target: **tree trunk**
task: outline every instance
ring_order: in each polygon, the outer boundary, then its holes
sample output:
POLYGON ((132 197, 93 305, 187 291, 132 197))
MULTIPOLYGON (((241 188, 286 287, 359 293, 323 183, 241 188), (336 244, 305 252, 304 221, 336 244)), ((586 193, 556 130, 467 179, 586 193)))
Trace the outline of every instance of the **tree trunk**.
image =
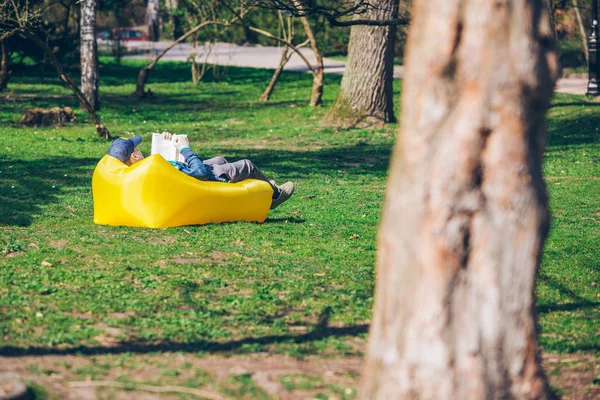
POLYGON ((401 130, 394 151, 379 236, 376 297, 361 394, 361 399, 544 399, 549 397, 547 382, 542 369, 537 342, 534 290, 541 252, 549 224, 545 186, 542 176, 542 159, 545 139, 544 124, 558 65, 548 13, 540 0, 487 1, 469 0, 415 0, 407 50, 406 76, 404 81, 401 130))
POLYGON ((96 30, 96 14, 97 4, 96 0, 81 0, 80 42, 81 81, 81 91, 94 110, 98 110, 100 106, 98 90, 98 70, 97 53, 96 30))
POLYGON ((586 35, 584 26, 583 22, 579 8, 578 1, 576 0, 572 0, 573 6, 577 21, 580 35, 581 37, 583 48, 584 54, 587 62, 588 60, 588 50, 587 41, 588 39, 586 35))
POLYGON ((148 0, 146 15, 146 19, 148 30, 148 40, 155 42, 160 41, 159 6, 159 0, 148 0))
POLYGON ((112 139, 109 130, 102 124, 93 107, 87 100, 83 94, 65 72, 63 66, 58 60, 56 56, 44 41, 43 41, 35 34, 29 31, 22 31, 21 34, 24 38, 29 39, 36 43, 44 52, 47 57, 48 57, 55 68, 60 78, 73 92, 82 105, 87 111, 95 125, 99 136, 106 139, 112 139))
POLYGON ((302 23, 309 41, 310 41, 311 47, 315 55, 317 66, 313 75, 313 83, 311 95, 310 106, 318 106, 322 105, 322 100, 324 81, 324 73, 323 56, 319 49, 314 35, 307 18, 302 16, 300 19, 302 23))
POLYGON ((72 4, 69 2, 66 4, 62 4, 65 8, 65 18, 63 22, 63 25, 62 38, 65 39, 67 38, 69 31, 68 27, 69 25, 70 13, 72 4))
POLYGON ((273 75, 268 85, 263 93, 260 97, 259 100, 263 102, 267 102, 270 98, 270 97, 279 78, 283 69, 291 57, 295 53, 291 52, 289 46, 285 46, 281 57, 280 62, 273 75))
POLYGON ((555 41, 558 42, 558 37, 556 29, 556 25, 555 21, 553 3, 552 5, 552 0, 542 0, 544 4, 548 11, 549 19, 553 35, 555 41))
POLYGON ((0 92, 6 89, 10 76, 11 72, 8 67, 9 61, 9 55, 5 45, 4 40, 0 40, 1 57, 0 66, 0 92))
MULTIPOLYGON (((393 55, 395 31, 395 26, 364 26, 356 25, 351 28, 347 62, 339 93, 335 103, 325 119, 330 123, 336 125, 346 125, 366 117, 372 117, 387 122, 395 121, 393 106, 393 55)), ((376 20, 388 20, 397 18, 397 0, 374 0, 369 2, 375 7, 359 17, 363 19, 376 20)))

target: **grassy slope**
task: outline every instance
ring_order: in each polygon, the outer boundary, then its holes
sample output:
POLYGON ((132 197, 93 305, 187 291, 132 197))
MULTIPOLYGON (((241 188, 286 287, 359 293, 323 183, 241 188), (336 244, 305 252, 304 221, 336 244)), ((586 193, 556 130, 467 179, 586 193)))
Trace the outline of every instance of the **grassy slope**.
MULTIPOLYGON (((200 155, 253 159, 269 177, 297 182, 297 193, 290 202, 271 213, 265 224, 237 223, 158 230, 96 226, 92 221, 91 175, 96 162, 105 153, 108 144, 97 139, 86 115, 79 113, 77 122, 65 128, 22 128, 15 124, 24 109, 36 106, 76 105, 68 91, 52 78, 41 84, 34 73, 17 74, 9 85, 14 94, 3 94, 0 115, 4 135, 0 151, 0 245, 4 255, 0 261, 0 354, 63 353, 149 352, 166 349, 196 352, 251 352, 268 349, 293 355, 314 354, 342 355, 359 353, 372 307, 376 231, 384 193, 387 165, 396 127, 336 132, 318 125, 324 110, 306 107, 310 92, 310 75, 285 73, 270 104, 256 102, 271 73, 267 71, 231 68, 227 81, 209 81, 196 86, 189 82, 189 70, 182 64, 162 63, 152 75, 150 86, 157 96, 139 102, 130 98, 139 64, 128 63, 120 68, 105 63, 102 68, 102 118, 114 134, 126 136, 164 130, 188 134, 200 155), (329 329, 317 324, 328 314, 329 329)), ((551 198, 553 228, 548 240, 538 287, 538 303, 544 348, 553 352, 600 351, 599 316, 600 151, 598 106, 575 96, 557 95, 550 113, 548 150, 545 167, 551 198)), ((333 102, 339 76, 327 76, 325 109, 333 102)), ((148 139, 141 147, 148 154, 148 139)))

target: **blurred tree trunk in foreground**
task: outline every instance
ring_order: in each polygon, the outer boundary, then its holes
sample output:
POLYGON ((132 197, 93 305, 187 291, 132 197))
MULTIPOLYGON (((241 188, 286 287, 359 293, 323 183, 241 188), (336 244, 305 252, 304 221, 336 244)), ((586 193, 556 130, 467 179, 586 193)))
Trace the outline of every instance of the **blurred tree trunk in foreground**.
MULTIPOLYGON (((395 121, 393 101, 393 69, 395 26, 358 26, 352 26, 350 37, 346 67, 337 99, 325 118, 327 123, 343 126, 354 124, 362 119, 369 117, 381 120, 385 122, 395 121)), ((374 8, 355 18, 371 20, 391 20, 396 18, 398 14, 398 0, 371 0, 374 8)))
POLYGON ((80 42, 81 83, 81 91, 94 110, 98 110, 100 107, 98 87, 98 82, 99 78, 98 73, 97 47, 96 36, 96 16, 97 4, 96 0, 81 0, 80 42))
POLYGON ((361 395, 361 399, 548 399, 548 383, 541 367, 537 341, 534 293, 536 274, 549 223, 545 185, 542 176, 542 159, 545 142, 545 115, 551 97, 558 64, 553 34, 543 0, 484 1, 474 0, 415 0, 413 18, 408 42, 402 108, 401 130, 394 152, 379 238, 376 298, 361 395))

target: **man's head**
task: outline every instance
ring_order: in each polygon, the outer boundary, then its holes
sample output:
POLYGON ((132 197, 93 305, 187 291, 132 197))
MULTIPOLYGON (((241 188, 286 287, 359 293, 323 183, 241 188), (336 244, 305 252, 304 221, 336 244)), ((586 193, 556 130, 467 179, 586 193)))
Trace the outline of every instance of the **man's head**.
POLYGON ((135 136, 130 139, 126 139, 118 138, 112 143, 107 154, 118 159, 122 162, 128 165, 131 165, 139 161, 144 158, 143 154, 141 152, 137 147, 142 141, 142 136, 135 136))

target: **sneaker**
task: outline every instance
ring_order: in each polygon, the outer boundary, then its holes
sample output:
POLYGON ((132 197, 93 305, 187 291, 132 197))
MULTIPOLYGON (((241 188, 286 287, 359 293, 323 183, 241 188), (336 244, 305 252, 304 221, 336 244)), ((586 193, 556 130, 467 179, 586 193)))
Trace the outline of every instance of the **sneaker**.
POLYGON ((279 193, 278 197, 272 200, 271 209, 274 209, 286 201, 291 197, 293 193, 296 185, 292 182, 286 182, 286 183, 278 187, 279 193))
POLYGON ((269 180, 269 183, 273 186, 277 186, 276 182, 273 180, 269 180))

